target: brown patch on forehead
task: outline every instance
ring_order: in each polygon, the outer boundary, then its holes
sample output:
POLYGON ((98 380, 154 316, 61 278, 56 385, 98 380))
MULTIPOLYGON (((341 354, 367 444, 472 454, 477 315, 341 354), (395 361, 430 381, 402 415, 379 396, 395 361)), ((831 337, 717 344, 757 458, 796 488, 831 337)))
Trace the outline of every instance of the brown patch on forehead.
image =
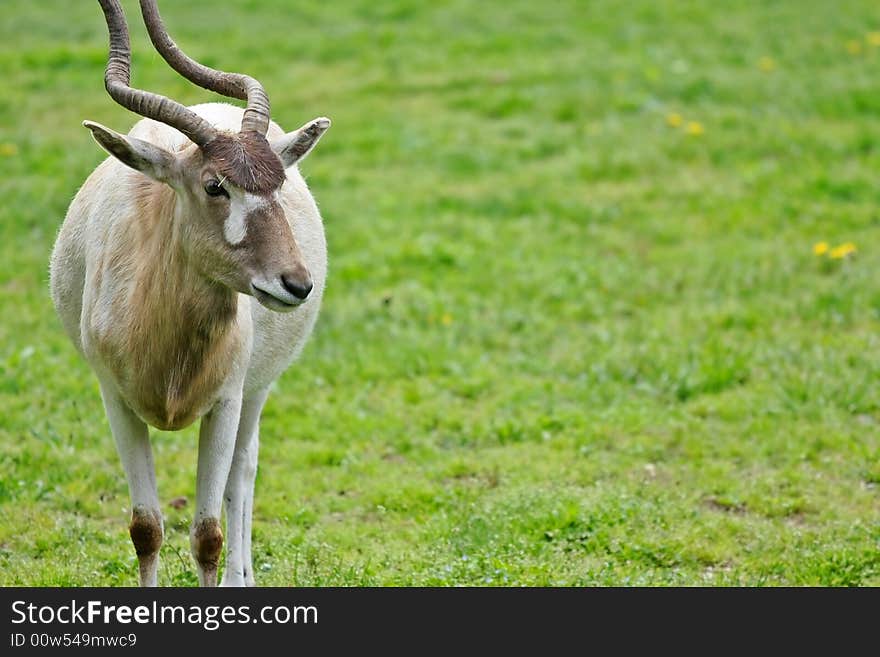
POLYGON ((271 148, 264 136, 255 131, 247 131, 236 134, 221 134, 201 148, 203 153, 216 168, 218 174, 226 178, 233 184, 250 193, 265 194, 278 189, 285 180, 285 171, 280 159, 271 148))

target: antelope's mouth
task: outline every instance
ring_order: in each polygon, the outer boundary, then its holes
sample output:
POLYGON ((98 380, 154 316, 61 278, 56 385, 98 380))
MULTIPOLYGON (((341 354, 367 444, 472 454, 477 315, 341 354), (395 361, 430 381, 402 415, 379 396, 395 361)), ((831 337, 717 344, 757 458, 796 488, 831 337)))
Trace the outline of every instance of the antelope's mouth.
POLYGON ((299 306, 302 302, 291 295, 290 300, 282 299, 275 295, 270 293, 263 289, 252 284, 251 288, 254 296, 260 304, 269 309, 278 312, 289 312, 299 306))

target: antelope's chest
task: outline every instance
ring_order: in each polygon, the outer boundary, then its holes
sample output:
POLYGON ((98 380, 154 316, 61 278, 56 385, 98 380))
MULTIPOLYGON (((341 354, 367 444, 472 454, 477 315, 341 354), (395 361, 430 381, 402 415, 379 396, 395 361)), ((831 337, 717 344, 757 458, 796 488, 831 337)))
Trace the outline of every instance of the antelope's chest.
POLYGON ((107 331, 96 325, 90 332, 91 351, 100 361, 103 370, 109 373, 128 405, 146 422, 162 430, 177 430, 189 425, 208 411, 235 373, 242 348, 242 335, 233 317, 198 317, 184 307, 172 313, 146 319, 133 312, 121 314, 113 323, 113 330, 107 331))

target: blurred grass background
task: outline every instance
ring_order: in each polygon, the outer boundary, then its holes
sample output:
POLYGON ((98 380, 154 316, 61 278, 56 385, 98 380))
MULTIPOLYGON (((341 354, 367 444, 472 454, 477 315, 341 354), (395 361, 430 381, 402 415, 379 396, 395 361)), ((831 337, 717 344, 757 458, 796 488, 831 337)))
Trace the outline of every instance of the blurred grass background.
MULTIPOLYGON (((169 32, 185 51, 209 65, 254 74, 271 94, 274 118, 289 130, 320 114, 335 124, 302 168, 323 212, 330 251, 330 276, 321 319, 302 360, 280 379, 264 413, 255 516, 255 566, 262 585, 880 585, 880 392, 878 386, 880 99, 880 9, 869 0, 700 2, 695 0, 561 0, 550 2, 232 0, 160 3, 169 32), (813 254, 815 242, 857 249, 843 258, 813 254)), ((136 119, 102 91, 108 39, 97 2, 4 0, 0 8, 0 199, 0 585, 133 585, 138 567, 127 535, 128 495, 92 373, 60 330, 47 290, 47 263, 54 235, 77 188, 104 156, 80 124, 86 117, 125 132, 136 119)), ((172 508, 173 498, 195 496, 195 428, 178 434, 154 432, 160 493, 167 515, 160 584, 195 584, 187 537, 192 505, 172 508)), ((150 47, 133 0, 125 0, 133 38, 133 83, 189 104, 219 99, 175 76, 150 47)))

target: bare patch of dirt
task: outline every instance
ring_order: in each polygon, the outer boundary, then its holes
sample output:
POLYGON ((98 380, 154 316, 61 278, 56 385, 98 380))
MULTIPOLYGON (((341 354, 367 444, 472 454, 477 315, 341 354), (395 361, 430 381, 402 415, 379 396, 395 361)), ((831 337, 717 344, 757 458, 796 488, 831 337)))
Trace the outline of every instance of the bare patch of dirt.
POLYGON ((169 502, 169 506, 175 509, 182 509, 186 507, 188 503, 188 498, 185 496, 180 496, 173 499, 169 502))
POLYGON ((703 500, 703 505, 707 508, 714 511, 738 515, 746 514, 748 510, 746 504, 712 496, 703 500))

